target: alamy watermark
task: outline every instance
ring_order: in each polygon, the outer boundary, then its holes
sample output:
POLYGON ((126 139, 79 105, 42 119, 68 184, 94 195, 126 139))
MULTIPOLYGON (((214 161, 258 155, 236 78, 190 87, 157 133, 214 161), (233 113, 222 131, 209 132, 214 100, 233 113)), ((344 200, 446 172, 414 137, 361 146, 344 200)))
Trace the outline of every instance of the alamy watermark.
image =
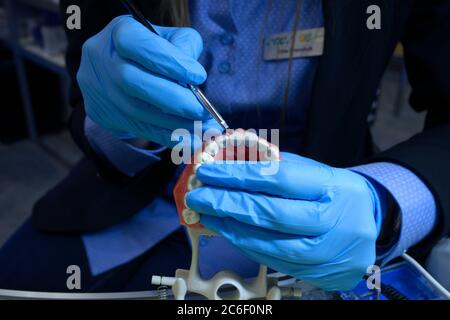
POLYGON ((377 5, 371 5, 367 7, 366 13, 371 15, 367 18, 366 23, 366 27, 370 30, 380 30, 381 28, 381 10, 379 6, 377 5))
POLYGON ((66 13, 68 16, 66 20, 66 26, 68 30, 80 30, 81 28, 81 8, 77 5, 71 5, 66 8, 66 13))
POLYGON ((81 290, 81 270, 79 266, 77 265, 71 265, 67 267, 66 272, 69 275, 66 281, 66 286, 68 290, 81 290))
POLYGON ((372 265, 367 268, 366 273, 367 274, 366 285, 369 290, 381 290, 381 268, 376 265, 372 265))

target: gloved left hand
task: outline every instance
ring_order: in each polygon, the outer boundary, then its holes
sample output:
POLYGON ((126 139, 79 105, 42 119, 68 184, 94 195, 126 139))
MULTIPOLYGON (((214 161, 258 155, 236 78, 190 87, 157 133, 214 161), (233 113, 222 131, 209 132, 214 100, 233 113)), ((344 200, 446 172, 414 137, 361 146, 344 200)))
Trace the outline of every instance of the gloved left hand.
POLYGON ((187 193, 187 206, 202 214, 201 223, 210 229, 222 235, 251 258, 280 272, 296 277, 326 290, 350 290, 360 281, 370 265, 374 263, 376 255, 376 240, 381 224, 381 204, 374 186, 361 175, 347 169, 334 168, 294 154, 283 153, 278 172, 273 175, 261 175, 262 163, 220 163, 202 164, 197 172, 197 178, 206 185, 187 193))

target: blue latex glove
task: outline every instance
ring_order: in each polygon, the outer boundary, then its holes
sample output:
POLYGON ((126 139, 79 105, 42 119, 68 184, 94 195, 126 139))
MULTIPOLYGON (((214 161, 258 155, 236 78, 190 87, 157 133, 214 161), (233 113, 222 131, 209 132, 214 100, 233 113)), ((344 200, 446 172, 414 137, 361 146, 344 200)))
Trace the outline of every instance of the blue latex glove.
POLYGON ((202 214, 201 222, 208 228, 222 235, 251 258, 273 269, 300 279, 327 290, 345 290, 353 288, 362 278, 368 266, 374 263, 376 255, 376 239, 381 223, 381 209, 377 193, 371 183, 362 176, 347 169, 334 168, 294 154, 283 153, 278 172, 272 176, 261 175, 262 164, 237 163, 225 164, 202 164, 197 172, 197 177, 206 185, 187 193, 187 206, 202 214))
POLYGON ((94 122, 121 137, 139 137, 171 148, 178 142, 170 141, 173 129, 183 128, 193 133, 193 120, 203 120, 203 131, 212 128, 219 128, 218 124, 202 106, 190 90, 179 83, 200 85, 207 79, 206 71, 197 60, 203 48, 201 36, 194 30, 190 28, 155 27, 159 35, 154 34, 130 16, 120 16, 111 21, 102 31, 85 42, 82 52, 81 64, 77 75, 77 79, 83 95, 86 113, 94 122))

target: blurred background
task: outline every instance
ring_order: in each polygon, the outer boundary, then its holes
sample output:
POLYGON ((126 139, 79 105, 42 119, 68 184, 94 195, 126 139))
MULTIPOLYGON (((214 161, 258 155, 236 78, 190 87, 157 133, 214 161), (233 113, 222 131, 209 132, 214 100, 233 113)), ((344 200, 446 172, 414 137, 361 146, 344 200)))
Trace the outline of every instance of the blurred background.
MULTIPOLYGON (((0 106, 0 246, 29 215, 34 202, 67 174, 70 169, 81 157, 81 153, 74 144, 64 125, 71 111, 68 102, 68 76, 65 69, 64 52, 67 44, 62 24, 64 18, 59 14, 58 0, 0 0, 0 91, 2 95, 2 102, 0 106)), ((408 106, 409 86, 402 59, 402 48, 398 46, 390 64, 383 77, 370 119, 375 142, 382 151, 420 131, 423 125, 424 115, 415 112, 408 106)))

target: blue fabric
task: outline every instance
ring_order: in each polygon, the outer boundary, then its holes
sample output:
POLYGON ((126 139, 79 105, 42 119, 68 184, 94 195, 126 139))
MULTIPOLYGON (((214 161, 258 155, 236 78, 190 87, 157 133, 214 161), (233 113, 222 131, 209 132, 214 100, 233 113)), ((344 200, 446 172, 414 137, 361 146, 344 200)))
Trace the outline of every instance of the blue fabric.
POLYGON ((139 257, 127 263, 96 276, 90 272, 90 268, 84 244, 78 235, 74 234, 54 233, 42 232, 33 227, 29 218, 11 237, 0 249, 0 289, 21 290, 48 292, 74 292, 68 289, 66 282, 69 276, 66 272, 68 266, 77 265, 81 272, 81 288, 75 292, 114 292, 152 290, 156 289, 149 280, 152 275, 173 276, 176 269, 189 267, 191 253, 190 246, 185 234, 181 229, 173 233, 139 257))
MULTIPOLYGON (((267 62, 263 60, 262 39, 274 33, 288 32, 293 30, 296 1, 244 1, 198 0, 190 2, 193 27, 202 35, 206 47, 199 59, 208 72, 208 83, 203 89, 224 116, 231 127, 254 128, 281 128, 281 112, 284 104, 284 93, 287 81, 288 61, 273 61, 267 62), (264 25, 266 13, 268 22, 264 25)), ((130 260, 148 250, 169 233, 177 226, 175 209, 169 210, 168 204, 156 199, 151 205, 126 222, 104 231, 82 236, 88 255, 91 269, 94 274, 105 271, 130 260), (167 232, 163 231, 163 225, 167 232)), ((292 61, 292 75, 286 112, 286 125, 281 129, 281 149, 299 153, 306 126, 307 112, 314 75, 318 60, 314 58, 299 58, 292 61)), ((158 159, 157 152, 137 150, 113 135, 87 121, 86 132, 89 140, 120 170, 126 174, 132 175, 158 159)), ((249 260, 222 239, 209 239, 206 244, 200 247, 200 270, 206 276, 210 276, 224 267, 237 270, 244 276, 256 271, 257 264, 249 260)), ((303 0, 298 30, 323 26, 321 1, 313 0, 303 0)))
MULTIPOLYGON (((204 91, 227 121, 231 128, 280 129, 280 150, 299 153, 305 134, 308 109, 313 81, 318 61, 317 57, 293 59, 288 101, 286 108, 286 122, 284 126, 281 119, 288 76, 289 60, 263 61, 263 40, 270 35, 294 30, 294 18, 297 1, 248 1, 234 0, 226 1, 197 0, 191 2, 192 27, 201 33, 204 43, 204 50, 200 57, 200 61, 205 67, 209 76, 203 87, 204 91)), ((321 0, 303 0, 298 30, 323 27, 323 20, 321 0)))
POLYGON ((85 118, 85 133, 91 145, 97 153, 102 154, 109 159, 116 168, 129 176, 133 176, 137 173, 160 159, 157 155, 165 149, 165 146, 155 150, 145 150, 137 148, 123 141, 109 131, 99 126, 88 117, 85 118))
POLYGON ((137 257, 157 244, 180 227, 175 207, 173 203, 157 197, 153 202, 130 219, 125 222, 108 228, 102 231, 83 235, 82 239, 86 249, 86 253, 90 264, 91 273, 95 276, 110 269, 125 263, 137 257))
POLYGON ((400 237, 398 242, 387 252, 380 256, 384 263, 400 255, 410 247, 416 244, 432 231, 436 221, 436 204, 433 195, 424 183, 413 173, 409 170, 399 165, 385 162, 378 162, 352 168, 352 170, 359 172, 372 178, 382 185, 393 195, 399 206, 401 213, 401 218, 400 237))

